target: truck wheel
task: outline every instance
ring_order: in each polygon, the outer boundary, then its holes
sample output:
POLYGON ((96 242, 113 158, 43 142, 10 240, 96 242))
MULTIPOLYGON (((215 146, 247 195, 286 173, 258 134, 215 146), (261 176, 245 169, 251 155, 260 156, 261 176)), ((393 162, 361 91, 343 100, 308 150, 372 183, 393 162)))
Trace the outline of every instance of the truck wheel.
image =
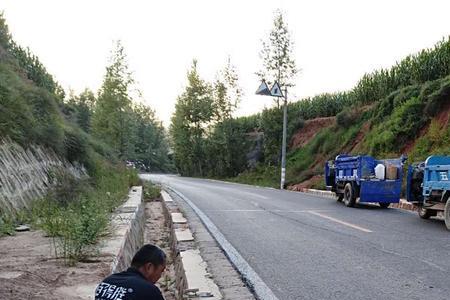
POLYGON ((342 201, 344 197, 344 195, 342 194, 338 194, 337 197, 337 202, 342 202, 342 201))
POLYGON ((424 219, 428 219, 433 216, 435 216, 437 215, 437 211, 424 208, 422 206, 418 208, 418 214, 420 218, 424 219))
POLYGON ((344 188, 344 202, 345 206, 349 207, 353 207, 355 205, 356 199, 354 195, 354 192, 351 183, 347 183, 344 188))
POLYGON ((391 203, 379 203, 379 206, 384 209, 385 209, 389 208, 390 204, 391 203))
POLYGON ((448 198, 446 203, 444 211, 445 223, 448 230, 450 230, 450 198, 448 198))

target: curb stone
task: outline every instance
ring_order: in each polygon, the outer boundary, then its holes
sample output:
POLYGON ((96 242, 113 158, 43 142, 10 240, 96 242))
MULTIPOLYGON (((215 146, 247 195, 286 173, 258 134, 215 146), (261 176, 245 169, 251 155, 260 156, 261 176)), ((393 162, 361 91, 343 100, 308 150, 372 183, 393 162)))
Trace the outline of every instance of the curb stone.
POLYGON ((204 261, 196 244, 194 238, 187 221, 172 198, 164 189, 161 193, 163 206, 163 211, 165 218, 166 224, 170 229, 170 237, 172 250, 175 255, 175 260, 176 286, 178 299, 198 299, 219 300, 223 299, 222 295, 218 287, 208 272, 208 263, 204 261))
POLYGON ((226 286, 223 289, 226 299, 253 299, 255 297, 261 300, 278 300, 268 286, 263 282, 259 276, 245 260, 234 247, 230 244, 219 230, 203 212, 191 201, 178 191, 172 188, 167 187, 179 200, 177 201, 189 215, 189 219, 195 220, 209 239, 205 244, 206 251, 204 252, 205 256, 209 254, 207 250, 215 245, 217 252, 213 254, 208 261, 211 266, 217 267, 216 276, 217 281, 221 281, 226 286), (229 290, 229 294, 226 293, 227 287, 231 284, 224 279, 226 270, 230 271, 233 270, 235 275, 240 274, 241 281, 236 284, 232 282, 229 290), (222 253, 222 257, 217 256, 218 253, 222 253), (243 283, 244 281, 249 289, 247 289, 243 283), (249 290, 250 288, 254 295, 251 295, 249 290), (243 293, 247 295, 243 297, 243 293))
MULTIPOLYGON (((334 199, 336 197, 334 193, 330 191, 319 190, 315 189, 306 189, 306 188, 299 191, 297 192, 302 192, 306 193, 334 199)), ((417 211, 417 209, 413 204, 409 202, 405 199, 400 199, 400 203, 393 203, 389 206, 392 208, 396 208, 409 211, 417 211)))

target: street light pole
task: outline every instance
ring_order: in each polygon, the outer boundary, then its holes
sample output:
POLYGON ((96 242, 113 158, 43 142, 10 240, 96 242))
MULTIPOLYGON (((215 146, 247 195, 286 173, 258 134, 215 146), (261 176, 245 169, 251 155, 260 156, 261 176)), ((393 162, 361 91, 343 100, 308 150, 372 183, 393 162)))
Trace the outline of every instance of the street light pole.
POLYGON ((285 87, 284 99, 283 104, 283 130, 282 145, 282 149, 281 170, 281 176, 280 189, 284 189, 285 185, 286 167, 286 149, 287 129, 287 88, 285 87))

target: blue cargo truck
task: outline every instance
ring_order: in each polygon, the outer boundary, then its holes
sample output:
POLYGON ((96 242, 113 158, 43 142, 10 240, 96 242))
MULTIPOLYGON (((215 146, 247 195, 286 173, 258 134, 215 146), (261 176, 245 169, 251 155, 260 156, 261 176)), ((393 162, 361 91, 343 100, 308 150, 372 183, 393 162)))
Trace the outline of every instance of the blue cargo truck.
POLYGON ((380 207, 385 208, 389 207, 390 203, 398 203, 400 198, 402 182, 402 168, 405 158, 378 160, 370 156, 352 156, 343 154, 337 156, 334 161, 328 161, 325 165, 325 180, 327 188, 335 193, 338 201, 344 201, 345 206, 353 207, 359 197, 359 202, 364 202, 379 203, 380 207))
POLYGON ((407 176, 407 200, 417 206, 419 216, 424 219, 436 216, 438 212, 444 212, 444 216, 446 227, 450 230, 450 156, 429 156, 425 162, 416 163, 409 166, 407 176))

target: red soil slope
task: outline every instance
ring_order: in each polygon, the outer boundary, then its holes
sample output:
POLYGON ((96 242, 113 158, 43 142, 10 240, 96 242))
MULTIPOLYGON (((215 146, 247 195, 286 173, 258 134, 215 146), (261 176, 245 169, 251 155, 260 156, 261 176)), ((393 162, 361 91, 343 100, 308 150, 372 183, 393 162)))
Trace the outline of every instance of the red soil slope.
POLYGON ((323 117, 305 121, 304 126, 291 138, 290 145, 290 149, 295 149, 301 147, 305 145, 322 129, 331 126, 335 123, 335 117, 323 117))

